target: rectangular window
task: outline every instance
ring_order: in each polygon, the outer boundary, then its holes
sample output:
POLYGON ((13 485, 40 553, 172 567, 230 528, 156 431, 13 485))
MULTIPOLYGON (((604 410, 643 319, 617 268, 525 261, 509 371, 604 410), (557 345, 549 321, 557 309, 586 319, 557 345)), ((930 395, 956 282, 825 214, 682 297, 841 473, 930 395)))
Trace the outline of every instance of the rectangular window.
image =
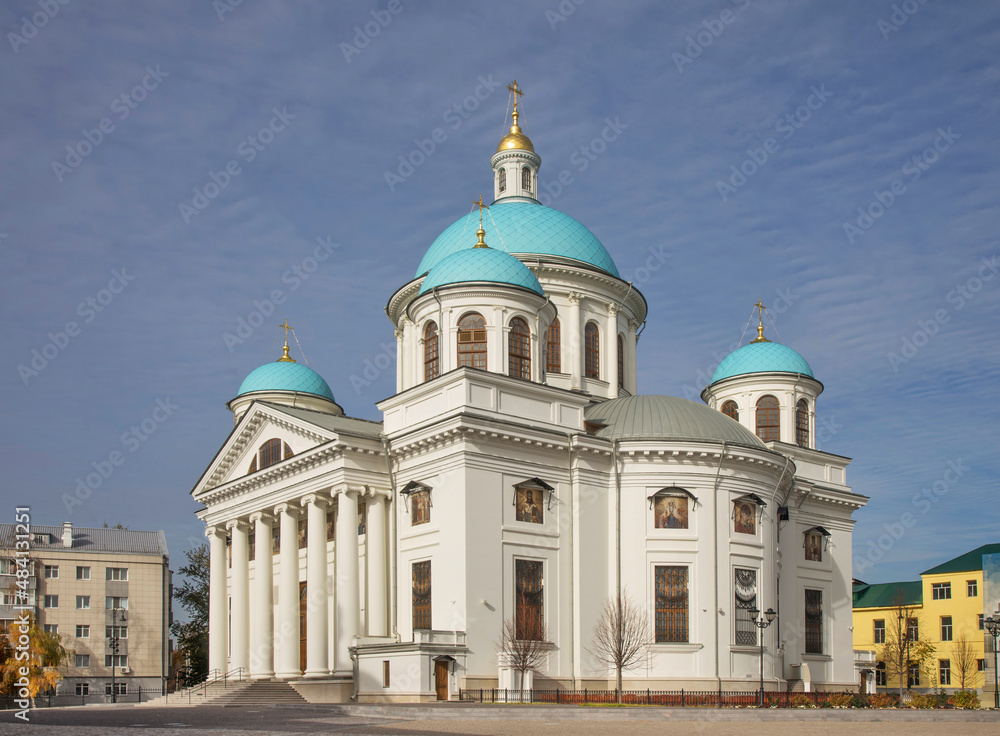
POLYGON ((362 501, 358 503, 358 535, 361 536, 366 534, 367 503, 362 501))
POLYGON ((920 687, 920 669, 919 665, 910 665, 908 672, 908 687, 920 687))
POLYGON ((885 619, 879 619, 874 621, 874 631, 873 642, 876 644, 885 644, 885 619))
POLYGON ((412 568, 412 616, 414 629, 431 629, 431 562, 427 560, 413 563, 412 568))
MULTIPOLYGON (((122 683, 114 683, 114 695, 124 695, 128 693, 126 689, 127 683, 122 683)), ((112 695, 112 683, 108 682, 110 683, 105 683, 105 695, 112 695)))
POLYGON ((887 682, 886 675, 886 670, 885 663, 881 661, 876 663, 875 676, 875 685, 885 687, 887 682))
POLYGON ((518 639, 538 641, 544 639, 543 562, 535 560, 516 559, 515 564, 515 634, 518 639))
POLYGON ((917 618, 913 617, 911 618, 907 618, 907 639, 910 641, 919 641, 919 623, 917 618))
POLYGON ((59 570, 58 566, 54 565, 44 565, 44 578, 49 579, 55 579, 59 578, 59 570))
POLYGON ((941 583, 932 583, 932 600, 940 600, 951 599, 951 586, 950 582, 945 582, 941 583))
POLYGON ((977 672, 986 672, 986 659, 977 659, 977 672))
POLYGON ((560 324, 558 319, 555 319, 548 329, 546 343, 546 371, 557 373, 561 372, 561 355, 560 324))
POLYGON ((78 668, 88 668, 90 665, 90 654, 75 654, 75 666, 78 668))
POLYGON ((118 567, 108 567, 106 570, 106 580, 111 581, 128 581, 128 568, 118 567))
POLYGON ((128 654, 105 654, 105 667, 128 667, 128 654))
POLYGON ((387 688, 390 687, 390 660, 383 660, 383 688, 387 688))
POLYGON ((89 695, 89 683, 85 682, 79 682, 75 684, 75 694, 78 696, 85 696, 89 695))
POLYGON ((43 605, 44 608, 58 608, 58 595, 45 595, 43 605))
POLYGON ((967 580, 967 597, 978 597, 978 585, 976 580, 967 580))
POLYGON ((76 580, 91 580, 91 570, 89 566, 76 566, 76 580))
POLYGON ((106 610, 119 609, 128 610, 128 596, 106 596, 106 610))
POLYGON ((984 614, 978 614, 977 618, 978 620, 978 630, 982 631, 985 629, 984 622, 984 614))
POLYGON ((805 589, 805 653, 823 654, 823 624, 822 591, 805 589))
POLYGON ((90 625, 81 625, 77 624, 76 627, 76 638, 90 638, 90 625))
POLYGON ((951 676, 950 659, 943 659, 939 661, 939 684, 942 686, 951 685, 951 676))
POLYGON ((16 564, 15 560, 8 558, 0 558, 0 574, 8 575, 12 575, 16 574, 16 564))
POLYGON ((657 643, 685 643, 689 641, 688 624, 688 568, 684 566, 656 566, 654 571, 655 583, 655 639, 657 643))
POLYGON ((748 610, 756 606, 756 570, 736 568, 735 573, 735 644, 745 646, 755 646, 757 642, 757 628, 748 610))
POLYGON ((106 638, 117 637, 121 639, 128 639, 128 626, 106 626, 106 638))
POLYGON ((950 616, 941 616, 941 641, 952 641, 953 634, 952 617, 950 616))
POLYGON ((90 596, 76 596, 76 609, 90 609, 90 596))
POLYGON ((44 624, 43 629, 45 633, 54 634, 58 634, 58 624, 44 624))

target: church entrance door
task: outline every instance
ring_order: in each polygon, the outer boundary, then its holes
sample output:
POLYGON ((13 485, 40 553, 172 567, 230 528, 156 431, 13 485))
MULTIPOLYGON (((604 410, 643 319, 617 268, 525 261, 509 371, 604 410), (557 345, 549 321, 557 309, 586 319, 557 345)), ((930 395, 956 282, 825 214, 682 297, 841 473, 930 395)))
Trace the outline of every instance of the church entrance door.
POLYGON ((299 669, 304 671, 306 664, 307 640, 306 617, 307 619, 307 599, 306 582, 300 582, 299 609, 299 628, 300 632, 299 645, 299 669))
POLYGON ((435 681, 437 700, 448 700, 448 686, 449 664, 448 660, 439 660, 435 662, 435 681))

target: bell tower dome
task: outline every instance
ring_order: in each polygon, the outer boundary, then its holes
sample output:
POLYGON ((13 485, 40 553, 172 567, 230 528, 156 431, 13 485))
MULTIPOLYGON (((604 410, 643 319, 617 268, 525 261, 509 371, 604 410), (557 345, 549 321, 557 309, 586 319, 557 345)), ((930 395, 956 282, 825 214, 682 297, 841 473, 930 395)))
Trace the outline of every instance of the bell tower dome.
POLYGON ((538 173, 541 162, 540 157, 535 153, 532 142, 519 126, 519 99, 524 93, 515 80, 507 86, 513 101, 512 122, 509 132, 501 139, 496 152, 491 158, 491 165, 494 169, 495 201, 526 201, 537 202, 538 173))

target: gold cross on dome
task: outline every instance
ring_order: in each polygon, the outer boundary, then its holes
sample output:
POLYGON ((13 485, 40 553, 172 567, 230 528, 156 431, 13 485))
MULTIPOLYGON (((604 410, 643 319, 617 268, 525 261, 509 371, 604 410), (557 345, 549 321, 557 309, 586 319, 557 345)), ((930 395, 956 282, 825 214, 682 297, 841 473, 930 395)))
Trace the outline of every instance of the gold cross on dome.
POLYGON ((763 305, 762 301, 759 297, 758 300, 754 305, 758 310, 758 316, 757 337, 751 342, 770 342, 764 336, 763 332, 764 330, 762 322, 762 315, 763 311, 766 311, 766 307, 763 305))
POLYGON ((283 323, 280 327, 284 328, 285 332, 285 341, 287 344, 287 338, 288 330, 294 330, 294 328, 290 326, 287 322, 287 317, 283 323))
POLYGON ((482 223, 483 216, 482 214, 484 209, 489 209, 489 205, 485 205, 481 193, 478 200, 472 203, 479 208, 479 227, 477 231, 478 241, 474 247, 479 248, 484 248, 488 247, 484 241, 485 232, 482 223))
POLYGON ((285 331, 285 337, 282 357, 278 359, 278 362, 297 362, 289 356, 289 346, 287 340, 288 331, 291 330, 294 332, 294 328, 289 325, 286 318, 281 326, 285 331))
POLYGON ((517 84, 516 80, 514 80, 509 84, 505 86, 511 94, 512 93, 514 97, 514 110, 517 111, 518 99, 519 97, 524 95, 523 91, 517 84))

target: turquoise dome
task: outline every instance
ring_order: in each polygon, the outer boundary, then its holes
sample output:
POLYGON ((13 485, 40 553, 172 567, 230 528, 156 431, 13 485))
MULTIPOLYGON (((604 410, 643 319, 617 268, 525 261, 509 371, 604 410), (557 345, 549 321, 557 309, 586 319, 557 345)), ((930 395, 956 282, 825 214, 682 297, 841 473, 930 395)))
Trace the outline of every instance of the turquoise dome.
POLYGON ((298 363, 279 360, 259 367, 250 373, 242 383, 237 396, 260 391, 284 391, 310 394, 334 401, 334 396, 328 384, 320 375, 308 367, 298 363))
POLYGON ((451 253, 436 263, 423 281, 419 293, 423 294, 436 287, 469 282, 487 282, 518 286, 544 296, 543 289, 535 276, 520 260, 509 254, 488 247, 486 248, 470 248, 451 253))
POLYGON ((735 376, 754 373, 774 372, 795 373, 815 378, 810 366, 802 356, 794 350, 780 343, 761 341, 748 344, 738 349, 729 355, 719 364, 712 377, 712 383, 735 376))
MULTIPOLYGON (((619 273, 611 257, 596 236, 580 223, 568 215, 535 202, 512 201, 494 203, 484 215, 483 226, 486 232, 486 241, 494 247, 512 254, 537 255, 552 255, 575 260, 617 277, 619 273)), ((461 250, 471 249, 475 243, 474 234, 477 224, 471 215, 459 219, 447 228, 434 242, 423 257, 415 275, 419 277, 429 271, 446 256, 461 250)))

